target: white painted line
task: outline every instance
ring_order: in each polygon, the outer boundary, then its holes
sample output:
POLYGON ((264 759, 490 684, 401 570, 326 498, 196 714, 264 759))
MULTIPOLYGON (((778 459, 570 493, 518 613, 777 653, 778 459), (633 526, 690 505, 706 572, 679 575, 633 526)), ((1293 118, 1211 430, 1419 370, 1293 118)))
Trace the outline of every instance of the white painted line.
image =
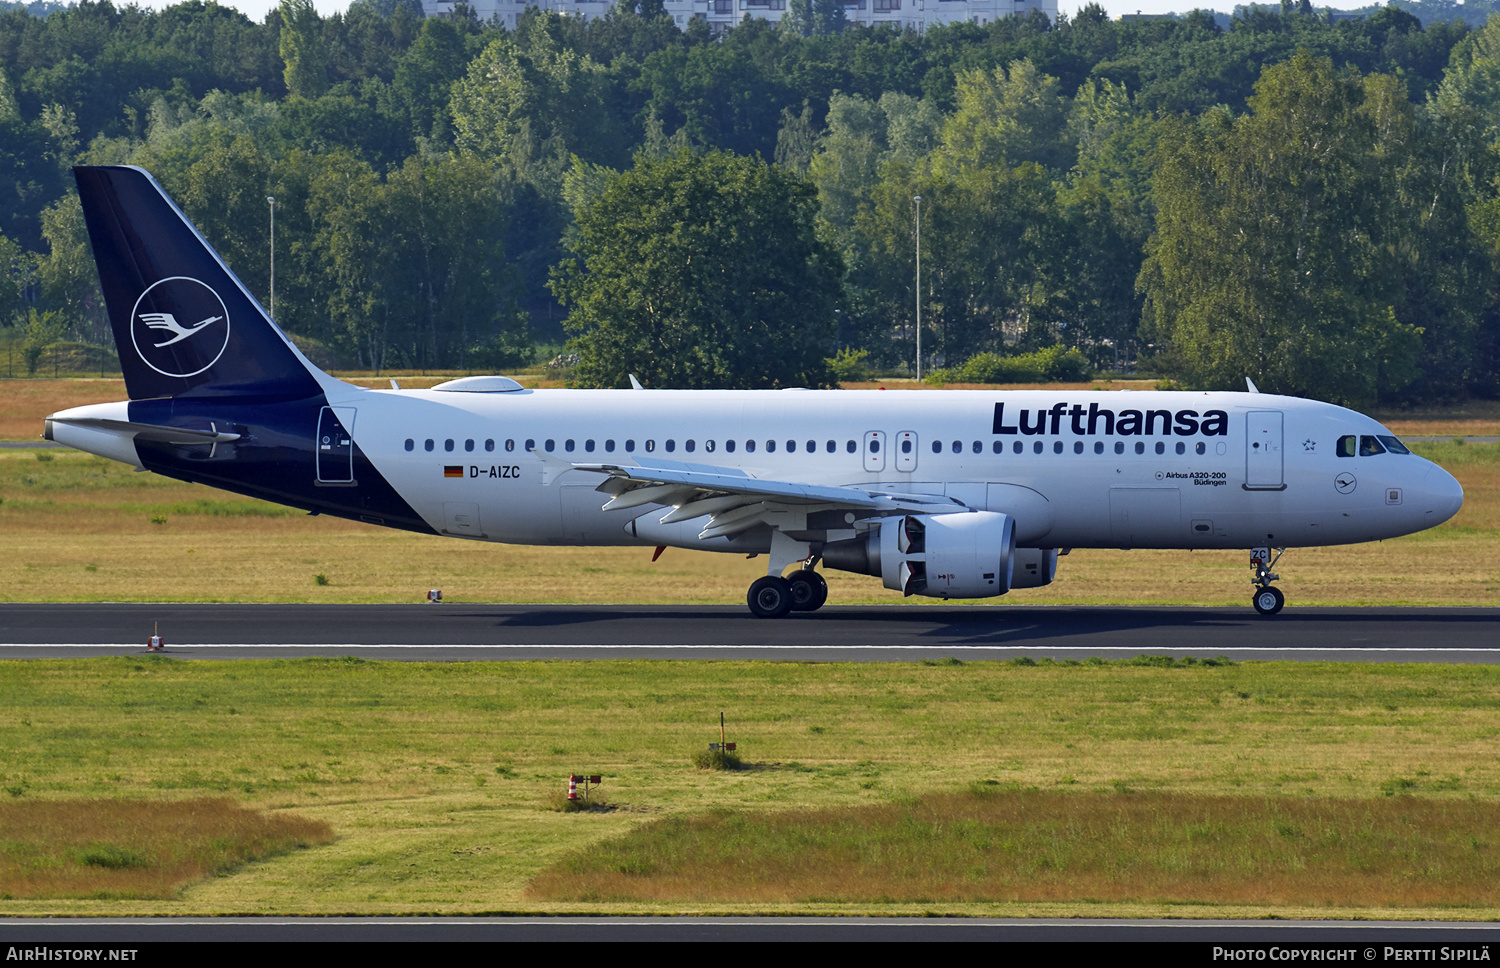
MULTIPOLYGON (((805 652, 828 651, 960 651, 967 654, 985 651, 1028 651, 1047 652, 1084 650, 1100 652, 1128 652, 1138 654, 1197 653, 1205 650, 1171 646, 1157 647, 1156 652, 1144 652, 1145 646, 1049 645, 969 645, 958 643, 927 645, 702 645, 560 644, 537 643, 529 644, 368 644, 346 643, 340 644, 172 643, 163 654, 192 649, 277 649, 300 650, 312 649, 411 650, 435 649, 514 650, 653 650, 666 651, 707 650, 736 651, 755 650, 805 652)), ((1500 653, 1500 648, 1426 647, 1375 647, 1330 645, 1319 647, 1222 647, 1221 651, 1239 653, 1296 653, 1363 652, 1386 653, 1500 653)), ((117 649, 145 649, 141 643, 0 643, 0 648, 117 649)))

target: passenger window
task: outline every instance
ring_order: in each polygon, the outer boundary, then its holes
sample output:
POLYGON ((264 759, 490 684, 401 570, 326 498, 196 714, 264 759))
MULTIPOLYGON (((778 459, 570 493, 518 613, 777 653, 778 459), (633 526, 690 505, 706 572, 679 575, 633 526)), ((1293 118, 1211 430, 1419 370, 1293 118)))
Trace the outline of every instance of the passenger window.
POLYGON ((975 454, 982 454, 982 443, 976 440, 972 444, 972 452, 975 454))
POLYGON ((492 439, 486 439, 485 444, 485 448, 486 452, 493 452, 495 448, 495 441, 492 439))
POLYGON ((1074 454, 1082 454, 1084 449, 1083 441, 1076 441, 1074 445, 1074 454))
POLYGON ((733 453, 736 449, 736 441, 730 439, 725 442, 726 452, 733 453))
POLYGON ((648 439, 645 443, 645 449, 648 453, 653 452, 655 448, 655 444, 654 439, 648 439))
POLYGON ((545 449, 548 453, 555 451, 555 441, 552 439, 547 439, 544 444, 545 449))
POLYGON ((753 453, 755 450, 755 444, 754 440, 747 440, 745 444, 745 449, 747 453, 753 453))
POLYGON ((796 453, 796 440, 788 440, 786 443, 786 451, 789 453, 796 453))
POLYGON ((612 439, 606 439, 604 446, 605 451, 609 453, 613 453, 615 449, 615 441, 612 439))
POLYGON ((705 450, 710 453, 715 452, 716 444, 714 440, 711 439, 705 442, 705 450))
POLYGON ((632 439, 627 439, 625 442, 624 448, 627 453, 633 453, 635 446, 635 441, 632 439))
POLYGON ((591 439, 585 441, 584 448, 586 452, 592 453, 595 449, 595 441, 591 439))
POLYGON ((575 442, 571 439, 567 439, 564 445, 565 451, 570 453, 574 451, 575 447, 575 442))
POLYGON ((453 452, 455 445, 455 441, 451 438, 444 441, 444 448, 446 452, 453 452))
POLYGON ((806 443, 806 451, 811 454, 816 452, 816 441, 812 440, 808 440, 806 443))
POLYGON ((932 450, 934 454, 940 454, 942 451, 942 444, 940 441, 934 440, 932 444, 932 450))
POLYGON ((405 440, 404 448, 408 452, 413 452, 415 445, 414 439, 409 438, 405 440))
POLYGON ((1145 450, 1144 442, 1137 441, 1134 448, 1136 454, 1139 455, 1144 454, 1145 450))
POLYGON ((768 440, 766 443, 766 452, 771 453, 775 452, 776 448, 776 442, 773 440, 768 440))
POLYGON ((475 441, 472 439, 466 439, 464 448, 466 452, 472 452, 475 447, 475 441))
POLYGON ((691 438, 690 440, 685 441, 684 448, 686 452, 691 453, 695 451, 695 443, 691 438))
POLYGON ((534 439, 527 439, 525 443, 525 451, 530 452, 535 449, 535 443, 534 439))
POLYGON ((830 454, 836 453, 837 446, 836 445, 836 441, 830 439, 826 443, 826 452, 830 454))
POLYGON ((1202 456, 1206 451, 1206 446, 1204 442, 1201 441, 1196 443, 1195 448, 1195 453, 1202 456))
POLYGON ((1396 437, 1383 435, 1378 435, 1378 440, 1385 444, 1389 452, 1397 454, 1410 454, 1409 449, 1404 446, 1396 437))
POLYGON ((876 439, 871 439, 869 442, 869 452, 872 454, 878 453, 880 449, 880 442, 876 439))
POLYGON ((1125 449, 1124 443, 1118 440, 1115 444, 1114 451, 1116 455, 1120 455, 1124 453, 1125 449))
POLYGON ((505 442, 505 450, 508 452, 513 452, 515 443, 514 439, 507 439, 505 442))
POLYGON ((1018 440, 1013 443, 1013 451, 1015 454, 1019 454, 1023 453, 1023 445, 1021 441, 1018 440))
POLYGON ((912 441, 909 439, 903 439, 901 442, 901 452, 904 454, 910 454, 912 451, 912 441))
POLYGON ((846 442, 846 453, 853 454, 857 451, 857 446, 855 441, 851 439, 846 442))
POLYGON ((1003 443, 1000 441, 994 441, 992 445, 992 452, 995 454, 1001 454, 1003 451, 1003 443))
POLYGON ((1360 440, 1360 456, 1373 456, 1385 453, 1385 449, 1375 437, 1370 435, 1361 435, 1360 440))
POLYGON ((1055 454, 1059 454, 1063 453, 1063 442, 1059 440, 1054 442, 1053 451, 1055 454))
POLYGON ((951 444, 951 449, 953 453, 957 454, 962 452, 962 445, 960 441, 954 440, 951 444))
POLYGON ((1096 441, 1094 445, 1094 453, 1097 455, 1103 454, 1104 450, 1104 445, 1102 441, 1096 441))
POLYGON ((433 439, 426 439, 424 443, 424 449, 428 452, 432 452, 434 449, 434 443, 433 439))
POLYGON ((1182 455, 1185 453, 1186 447, 1185 443, 1181 442, 1177 442, 1175 446, 1175 453, 1178 455, 1182 455))
POLYGON ((1157 441, 1155 445, 1155 452, 1158 456, 1164 454, 1165 450, 1165 446, 1164 442, 1157 441))
MULTIPOLYGON (((665 448, 666 452, 670 453, 674 452, 676 447, 675 440, 671 439, 665 440, 665 448)), ((649 448, 649 441, 648 443, 648 450, 649 448)))

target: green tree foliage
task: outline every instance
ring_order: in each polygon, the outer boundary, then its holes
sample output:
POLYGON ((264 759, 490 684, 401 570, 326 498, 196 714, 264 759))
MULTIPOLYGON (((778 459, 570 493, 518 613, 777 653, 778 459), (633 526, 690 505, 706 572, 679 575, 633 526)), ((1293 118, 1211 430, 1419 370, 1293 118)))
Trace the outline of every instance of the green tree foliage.
POLYGON ((775 167, 719 152, 698 155, 685 151, 657 161, 644 159, 612 182, 585 210, 577 212, 576 259, 565 263, 552 280, 555 294, 574 308, 566 326, 578 334, 579 380, 591 386, 623 386, 630 372, 657 388, 763 388, 826 385, 831 381, 825 358, 830 351, 843 267, 837 252, 819 238, 815 229, 817 202, 811 186, 775 167))
POLYGON ((328 52, 318 13, 310 0, 281 0, 280 13, 282 24, 280 35, 280 54, 285 63, 284 78, 287 88, 293 97, 314 99, 322 96, 328 89, 328 52))
POLYGON ((1019 340, 1027 346, 1048 345, 1057 339, 1049 303, 1058 280, 1049 278, 1049 267, 1063 247, 1062 224, 1053 205, 1054 192, 1047 171, 1032 163, 1016 167, 966 168, 948 174, 924 167, 908 168, 893 163, 856 219, 856 229, 867 247, 852 274, 857 293, 855 327, 871 333, 884 323, 886 333, 896 331, 910 360, 915 345, 915 195, 922 198, 922 290, 923 353, 925 361, 957 360, 1019 340))
POLYGON ((1071 166, 1074 148, 1066 136, 1067 100, 1060 92, 1058 79, 1042 73, 1029 59, 1011 63, 1008 70, 997 67, 992 72, 970 71, 958 75, 955 111, 945 123, 939 164, 949 169, 966 166, 979 168, 1033 161, 1048 167, 1065 169, 1071 166))
POLYGON ((1160 219, 1141 278, 1155 332, 1170 344, 1172 359, 1198 385, 1227 388, 1251 376, 1262 389, 1365 403, 1400 390, 1420 373, 1421 332, 1398 312, 1403 251, 1414 256, 1410 204, 1389 175, 1403 167, 1398 145, 1381 139, 1381 126, 1394 121, 1381 116, 1378 79, 1338 74, 1328 60, 1302 52, 1285 64, 1267 70, 1258 85, 1250 114, 1231 122, 1221 114, 1196 123, 1175 122, 1163 136, 1156 188, 1160 219))
POLYGON ((366 163, 346 155, 332 158, 313 182, 309 204, 318 226, 316 243, 331 262, 333 285, 325 288, 328 310, 364 365, 380 369, 396 366, 431 368, 478 365, 503 368, 530 361, 530 337, 515 307, 514 284, 504 260, 504 207, 489 167, 469 154, 424 163, 414 158, 382 180, 366 163))

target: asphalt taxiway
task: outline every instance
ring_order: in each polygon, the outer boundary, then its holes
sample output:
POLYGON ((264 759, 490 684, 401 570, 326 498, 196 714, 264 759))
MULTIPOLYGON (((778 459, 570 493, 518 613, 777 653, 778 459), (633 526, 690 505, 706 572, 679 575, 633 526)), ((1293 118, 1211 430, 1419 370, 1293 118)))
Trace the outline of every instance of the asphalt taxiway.
POLYGON ((1261 617, 1248 607, 910 606, 829 606, 815 613, 774 620, 756 620, 739 606, 600 606, 449 604, 432 605, 56 604, 0 604, 0 659, 141 653, 154 629, 159 629, 171 656, 194 659, 285 657, 291 655, 352 655, 375 659, 461 661, 585 658, 752 659, 799 661, 916 661, 924 659, 1004 660, 1024 655, 1034 658, 1116 658, 1142 654, 1272 660, 1500 663, 1500 608, 1288 608, 1275 617, 1261 617))

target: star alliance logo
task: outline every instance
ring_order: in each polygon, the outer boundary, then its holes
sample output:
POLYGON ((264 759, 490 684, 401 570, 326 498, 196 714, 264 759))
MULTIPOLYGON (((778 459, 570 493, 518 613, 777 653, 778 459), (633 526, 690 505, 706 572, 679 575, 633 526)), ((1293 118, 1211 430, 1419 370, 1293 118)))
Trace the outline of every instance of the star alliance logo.
POLYGON ((214 290, 199 280, 188 277, 171 277, 157 281, 142 293, 132 313, 131 335, 136 352, 148 367, 166 376, 184 378, 194 376, 210 368, 222 355, 228 344, 231 325, 223 301, 214 290), (197 320, 186 325, 178 320, 197 320))

